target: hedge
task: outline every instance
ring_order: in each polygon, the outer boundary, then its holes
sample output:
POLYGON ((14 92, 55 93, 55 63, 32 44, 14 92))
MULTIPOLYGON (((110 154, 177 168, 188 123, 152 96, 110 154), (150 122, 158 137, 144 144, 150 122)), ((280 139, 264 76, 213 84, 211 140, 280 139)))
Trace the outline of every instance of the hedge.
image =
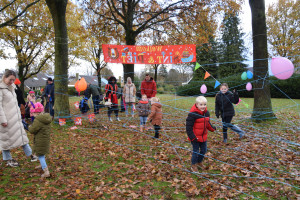
MULTIPOLYGON (((273 76, 269 78, 270 82, 271 98, 285 98, 300 99, 300 74, 295 74, 287 80, 280 80, 273 76)), ((201 95, 200 90, 201 85, 204 84, 207 86, 207 92, 204 96, 214 96, 219 91, 219 87, 214 88, 215 80, 211 78, 202 81, 195 81, 190 83, 190 84, 178 87, 176 93, 181 96, 196 96, 201 95), (211 79, 213 80, 207 80, 211 79)), ((241 76, 240 75, 236 76, 233 76, 218 80, 221 83, 226 82, 229 86, 231 90, 236 89, 241 97, 253 97, 253 90, 249 91, 246 90, 246 86, 247 82, 251 82, 253 86, 253 79, 241 80, 241 76)))

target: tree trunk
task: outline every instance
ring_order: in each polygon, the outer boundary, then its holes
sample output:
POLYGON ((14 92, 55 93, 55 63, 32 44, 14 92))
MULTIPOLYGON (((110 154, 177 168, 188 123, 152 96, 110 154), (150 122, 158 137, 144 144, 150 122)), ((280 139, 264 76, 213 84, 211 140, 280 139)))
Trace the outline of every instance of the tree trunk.
POLYGON ((155 72, 154 77, 154 81, 157 82, 157 73, 159 65, 160 64, 154 64, 154 68, 155 72))
POLYGON ((98 62, 95 64, 97 69, 96 70, 97 72, 98 86, 100 89, 101 92, 101 83, 102 85, 101 78, 101 70, 100 63, 98 62))
POLYGON ((54 103, 55 117, 56 119, 61 118, 65 118, 70 117, 70 112, 68 90, 68 43, 67 26, 65 17, 68 0, 45 0, 52 16, 54 26, 55 34, 55 70, 54 75, 55 83, 54 81, 55 89, 55 105, 54 103))
MULTIPOLYGON (((134 64, 123 64, 123 71, 124 75, 123 73, 124 80, 127 80, 127 77, 131 77, 133 83, 134 81, 134 64)), ((134 45, 136 44, 135 35, 134 37, 133 33, 126 31, 126 35, 125 39, 126 41, 126 45, 134 45)))
POLYGON ((253 46, 253 57, 254 91, 254 105, 252 114, 252 118, 256 120, 265 120, 275 118, 275 116, 272 110, 270 88, 268 70, 268 65, 267 34, 266 26, 265 9, 265 4, 264 0, 249 0, 250 5, 252 14, 252 24, 253 46))

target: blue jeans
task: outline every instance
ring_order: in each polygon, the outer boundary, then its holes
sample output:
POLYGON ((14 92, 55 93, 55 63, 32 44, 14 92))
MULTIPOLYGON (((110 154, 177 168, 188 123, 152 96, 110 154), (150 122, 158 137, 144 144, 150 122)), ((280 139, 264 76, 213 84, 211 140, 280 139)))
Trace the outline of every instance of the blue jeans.
POLYGON ((205 141, 206 142, 191 141, 191 143, 193 147, 192 157, 191 160, 192 164, 202 163, 201 162, 203 161, 205 153, 207 152, 207 142, 205 141), (199 148, 200 150, 200 155, 199 152, 199 148))
POLYGON ((94 112, 95 114, 99 114, 100 104, 99 106, 100 101, 100 97, 98 94, 97 96, 93 96, 92 98, 94 107, 94 112))
POLYGON ((224 117, 222 118, 223 128, 223 139, 227 139, 227 132, 228 128, 231 128, 232 130, 240 135, 243 135, 244 134, 244 130, 243 132, 239 127, 232 124, 231 121, 233 117, 234 116, 227 116, 229 117, 224 117))
MULTIPOLYGON (((2 150, 3 160, 12 160, 12 156, 11 155, 10 150, 2 150)), ((30 146, 28 145, 30 144, 27 144, 22 146, 24 152, 26 156, 31 156, 32 154, 32 150, 30 146)))
POLYGON ((38 158, 40 162, 42 169, 43 169, 47 168, 46 160, 45 159, 45 155, 39 155, 38 158))
POLYGON ((147 116, 140 116, 140 125, 145 125, 147 120, 147 116))
POLYGON ((126 103, 126 107, 125 114, 128 115, 128 113, 129 105, 131 108, 131 115, 133 115, 134 114, 133 107, 134 104, 132 103, 126 103))

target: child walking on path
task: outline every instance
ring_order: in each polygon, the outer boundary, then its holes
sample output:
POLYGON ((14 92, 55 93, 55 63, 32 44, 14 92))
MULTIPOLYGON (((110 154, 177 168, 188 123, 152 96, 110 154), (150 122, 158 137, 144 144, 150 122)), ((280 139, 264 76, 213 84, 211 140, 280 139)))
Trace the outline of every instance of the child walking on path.
POLYGON ((233 108, 233 103, 236 104, 239 102, 239 97, 238 93, 234 90, 233 89, 233 93, 228 90, 229 88, 227 84, 223 82, 220 87, 220 92, 217 93, 215 100, 215 114, 218 119, 221 113, 221 115, 223 127, 223 142, 227 144, 227 132, 228 128, 230 128, 234 131, 238 133, 241 140, 244 136, 244 131, 243 131, 238 127, 232 124, 231 122, 235 113, 234 106, 233 108))
POLYGON ((207 110, 207 100, 204 96, 200 96, 196 98, 196 103, 191 107, 190 111, 186 120, 186 130, 188 137, 188 138, 191 142, 193 149, 191 161, 192 165, 191 166, 191 170, 194 172, 198 172, 199 168, 201 169, 204 156, 207 151, 207 138, 208 130, 212 132, 213 132, 217 129, 215 127, 211 125, 210 120, 210 114, 207 110), (200 154, 199 152, 200 149, 200 154))
POLYGON ((48 113, 44 113, 44 108, 42 104, 38 102, 35 105, 35 110, 33 111, 36 117, 33 123, 29 128, 29 132, 33 134, 34 134, 34 151, 36 155, 37 155, 41 165, 35 168, 42 168, 44 172, 41 176, 43 178, 50 177, 50 173, 46 163, 45 156, 49 151, 50 145, 50 131, 51 127, 50 122, 51 124, 52 119, 51 115, 48 113))
POLYGON ((148 116, 150 113, 150 107, 149 102, 147 96, 148 95, 142 95, 142 99, 139 102, 136 107, 136 109, 138 112, 140 119, 140 131, 143 132, 143 130, 147 121, 148 116))
POLYGON ((162 122, 162 106, 159 100, 160 99, 156 97, 152 97, 151 100, 151 112, 149 116, 149 120, 154 127, 155 133, 154 139, 155 138, 159 138, 159 134, 160 126, 162 122))

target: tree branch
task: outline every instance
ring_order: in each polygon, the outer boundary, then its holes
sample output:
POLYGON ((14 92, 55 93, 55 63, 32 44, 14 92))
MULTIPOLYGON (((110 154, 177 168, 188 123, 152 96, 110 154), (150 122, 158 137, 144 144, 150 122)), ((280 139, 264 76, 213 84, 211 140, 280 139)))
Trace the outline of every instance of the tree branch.
POLYGON ((17 15, 11 19, 5 22, 0 24, 0 28, 7 26, 15 20, 26 12, 28 8, 29 8, 39 2, 41 0, 37 0, 29 4, 17 15))

